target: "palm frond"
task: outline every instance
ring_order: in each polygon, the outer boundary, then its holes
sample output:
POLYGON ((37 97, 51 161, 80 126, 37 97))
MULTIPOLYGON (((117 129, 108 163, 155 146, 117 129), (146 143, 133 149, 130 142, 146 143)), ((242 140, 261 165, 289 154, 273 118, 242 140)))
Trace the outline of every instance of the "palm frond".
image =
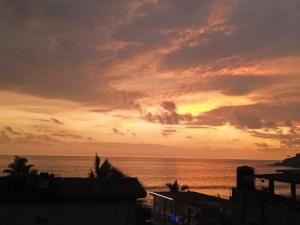
POLYGON ((187 185, 182 185, 180 189, 182 192, 187 191, 189 188, 189 186, 187 185))
POLYGON ((175 180, 174 183, 166 183, 166 187, 168 188, 170 192, 174 192, 185 191, 189 189, 190 188, 186 185, 182 185, 181 187, 177 180, 175 180))
POLYGON ((15 155, 13 160, 7 167, 3 172, 8 175, 14 175, 25 176, 30 175, 37 174, 37 170, 32 168, 35 166, 31 164, 28 164, 28 159, 23 157, 16 156, 15 155))
POLYGON ((89 176, 87 177, 91 178, 95 178, 95 175, 92 169, 91 169, 89 173, 89 176))
POLYGON ((107 158, 102 164, 101 162, 101 158, 96 153, 95 159, 94 170, 91 170, 89 174, 90 179, 91 178, 106 179, 121 179, 127 177, 124 173, 112 165, 107 158))
POLYGON ((4 169, 3 172, 4 174, 11 175, 15 174, 14 170, 7 168, 8 169, 4 169))

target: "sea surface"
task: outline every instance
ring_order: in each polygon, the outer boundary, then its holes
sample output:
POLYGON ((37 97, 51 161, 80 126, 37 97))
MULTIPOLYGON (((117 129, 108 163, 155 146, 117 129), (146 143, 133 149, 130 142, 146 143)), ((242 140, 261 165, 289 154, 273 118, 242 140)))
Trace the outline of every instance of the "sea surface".
MULTIPOLYGON (((189 186, 191 191, 195 191, 217 196, 228 198, 231 194, 231 187, 235 187, 236 177, 236 167, 246 165, 255 167, 257 173, 265 173, 274 172, 282 167, 269 166, 276 161, 241 160, 202 159, 194 158, 143 158, 121 157, 112 157, 108 158, 112 164, 130 176, 137 177, 144 186, 148 192, 157 191, 162 191, 167 190, 165 184, 169 182, 173 182, 177 179, 180 184, 185 184, 189 186)), ((94 161, 94 157, 80 156, 27 156, 29 162, 35 166, 40 172, 49 172, 61 177, 87 177, 90 169, 93 168, 94 161)), ((6 168, 13 158, 13 156, 0 156, 0 170, 1 176, 4 168, 6 168)), ((281 183, 276 185, 276 190, 278 194, 287 194, 289 191, 289 186, 281 183)), ((259 179, 256 186, 262 187, 267 185, 267 182, 262 183, 259 179)))

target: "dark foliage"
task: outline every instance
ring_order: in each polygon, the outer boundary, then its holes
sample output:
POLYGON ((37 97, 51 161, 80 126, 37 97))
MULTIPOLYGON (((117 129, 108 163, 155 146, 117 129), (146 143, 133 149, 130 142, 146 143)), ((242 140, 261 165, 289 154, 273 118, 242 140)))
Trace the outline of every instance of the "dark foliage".
POLYGON ((181 187, 176 179, 174 183, 167 183, 166 185, 168 188, 170 192, 181 192, 186 191, 190 188, 186 185, 182 185, 181 187))
POLYGON ((13 160, 14 161, 10 163, 7 168, 3 170, 3 173, 8 175, 9 176, 14 176, 12 175, 21 176, 35 175, 37 174, 37 170, 32 168, 35 167, 31 164, 28 164, 28 159, 23 157, 15 156, 13 160))
POLYGON ((94 169, 91 169, 89 174, 89 178, 111 179, 122 179, 127 177, 125 174, 115 167, 111 165, 111 163, 106 159, 102 164, 101 162, 101 158, 96 153, 94 165, 94 169))

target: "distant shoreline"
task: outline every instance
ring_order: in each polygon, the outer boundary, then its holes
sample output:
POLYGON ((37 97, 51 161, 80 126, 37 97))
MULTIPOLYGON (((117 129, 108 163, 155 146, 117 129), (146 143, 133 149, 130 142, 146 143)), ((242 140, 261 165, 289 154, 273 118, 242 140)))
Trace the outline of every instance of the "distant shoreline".
MULTIPOLYGON (((101 157, 108 158, 140 158, 159 159, 179 159, 202 160, 223 160, 250 161, 278 161, 278 159, 254 159, 234 158, 211 158, 191 157, 161 157, 141 156, 111 156, 101 155, 101 157)), ((81 157, 94 158, 94 155, 41 155, 20 154, 13 154, 7 155, 9 154, 5 154, 1 155, 0 153, 0 157, 12 157, 16 155, 18 155, 26 157, 81 157)))
POLYGON ((300 168, 300 155, 299 153, 297 154, 293 157, 291 157, 287 158, 280 162, 275 162, 277 163, 272 164, 272 166, 281 166, 285 167, 300 168))

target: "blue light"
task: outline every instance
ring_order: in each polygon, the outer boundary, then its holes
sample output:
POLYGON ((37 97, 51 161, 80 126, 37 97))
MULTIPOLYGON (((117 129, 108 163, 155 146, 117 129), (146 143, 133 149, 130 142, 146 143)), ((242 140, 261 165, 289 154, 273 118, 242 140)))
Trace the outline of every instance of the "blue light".
POLYGON ((171 221, 177 223, 179 222, 179 216, 174 214, 172 214, 171 217, 171 221))

